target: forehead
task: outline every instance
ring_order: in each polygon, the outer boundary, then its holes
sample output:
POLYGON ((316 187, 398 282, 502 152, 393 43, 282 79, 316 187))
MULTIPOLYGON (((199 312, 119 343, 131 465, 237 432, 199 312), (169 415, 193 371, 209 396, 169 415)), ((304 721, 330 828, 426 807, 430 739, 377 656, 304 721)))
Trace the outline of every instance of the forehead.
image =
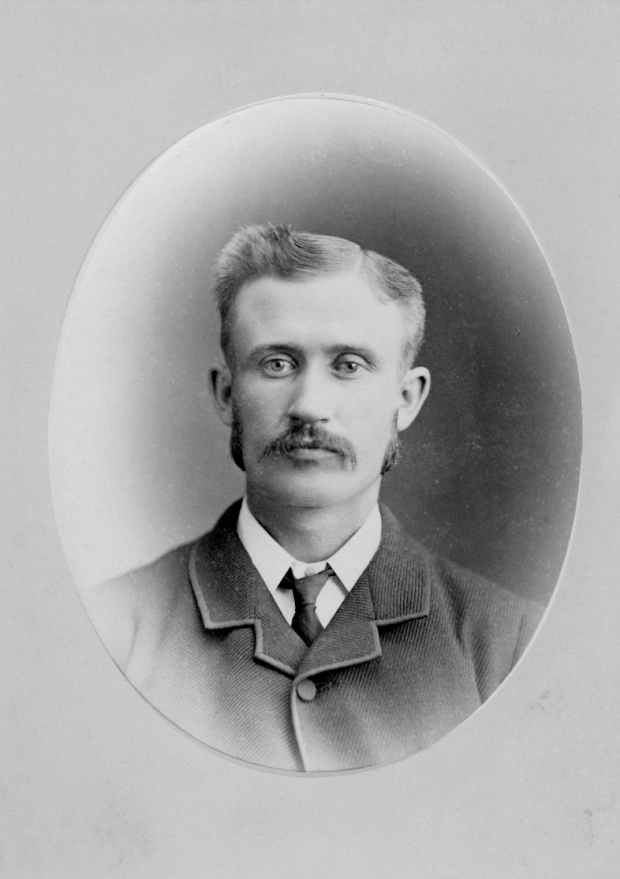
POLYGON ((400 349, 405 333, 403 310, 395 301, 381 299, 369 280, 360 270, 354 269, 301 280, 264 277, 247 282, 238 291, 233 310, 233 340, 236 348, 265 344, 295 344, 303 346, 324 346, 360 344, 400 349))

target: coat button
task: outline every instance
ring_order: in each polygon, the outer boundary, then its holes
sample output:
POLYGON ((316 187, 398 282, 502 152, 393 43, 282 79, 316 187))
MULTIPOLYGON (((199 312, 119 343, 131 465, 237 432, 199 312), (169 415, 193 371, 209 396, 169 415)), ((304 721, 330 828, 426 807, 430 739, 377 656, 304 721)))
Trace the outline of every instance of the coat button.
POLYGON ((317 690, 315 683, 309 679, 303 679, 297 686, 297 694, 300 699, 306 702, 314 700, 317 690))

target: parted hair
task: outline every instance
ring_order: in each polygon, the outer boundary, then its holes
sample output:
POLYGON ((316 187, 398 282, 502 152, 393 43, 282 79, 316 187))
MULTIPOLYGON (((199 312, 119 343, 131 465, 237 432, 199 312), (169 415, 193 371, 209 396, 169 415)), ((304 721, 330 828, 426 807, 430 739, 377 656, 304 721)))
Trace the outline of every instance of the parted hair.
POLYGON ((232 362, 231 338, 233 321, 232 308, 237 294, 243 283, 263 277, 271 277, 290 280, 302 280, 359 267, 365 274, 381 300, 397 302, 402 308, 408 331, 404 348, 403 359, 407 368, 412 365, 419 352, 424 336, 425 310, 421 285, 404 267, 389 258, 342 238, 292 230, 289 226, 267 224, 245 226, 236 232, 217 257, 214 274, 214 293, 221 321, 220 339, 222 351, 228 363, 232 362))

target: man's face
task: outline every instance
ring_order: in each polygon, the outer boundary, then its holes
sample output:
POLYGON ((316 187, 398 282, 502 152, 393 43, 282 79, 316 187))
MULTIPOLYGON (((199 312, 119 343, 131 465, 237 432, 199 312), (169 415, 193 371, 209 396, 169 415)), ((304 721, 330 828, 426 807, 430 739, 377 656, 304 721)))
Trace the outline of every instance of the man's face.
POLYGON ((247 474, 248 495, 290 506, 319 507, 343 504, 367 494, 377 495, 385 454, 395 431, 407 427, 418 412, 428 389, 428 374, 422 367, 403 372, 404 323, 401 309, 395 302, 381 302, 362 273, 351 270, 299 282, 265 277, 246 283, 238 292, 233 309, 232 341, 234 356, 234 372, 221 368, 214 377, 215 397, 225 422, 233 427, 233 447, 247 474))

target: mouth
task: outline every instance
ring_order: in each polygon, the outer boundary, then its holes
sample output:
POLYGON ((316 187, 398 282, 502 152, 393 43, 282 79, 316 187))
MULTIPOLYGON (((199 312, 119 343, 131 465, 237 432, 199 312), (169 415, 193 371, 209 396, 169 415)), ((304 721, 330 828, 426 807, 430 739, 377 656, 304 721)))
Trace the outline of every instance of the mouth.
POLYGON ((285 455, 290 458, 297 460, 308 460, 308 461, 324 459, 339 454, 335 451, 315 444, 307 445, 296 446, 285 451, 285 455))

